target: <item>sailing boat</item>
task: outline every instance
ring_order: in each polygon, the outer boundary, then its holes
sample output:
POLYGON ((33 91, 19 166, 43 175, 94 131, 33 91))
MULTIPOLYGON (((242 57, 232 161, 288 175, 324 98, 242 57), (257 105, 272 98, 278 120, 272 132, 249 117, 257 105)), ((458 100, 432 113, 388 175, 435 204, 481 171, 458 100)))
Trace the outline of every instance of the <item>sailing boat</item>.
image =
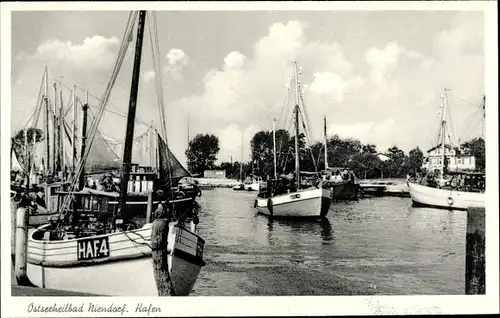
MULTIPOLYGON (((51 218, 58 215, 56 191, 64 190, 69 183, 70 171, 74 172, 77 160, 77 143, 76 130, 78 104, 79 100, 76 93, 76 86, 74 86, 66 108, 63 101, 62 83, 57 79, 54 83, 54 98, 52 102, 49 95, 49 80, 47 67, 45 67, 40 86, 39 94, 36 107, 32 116, 26 125, 24 130, 20 131, 13 141, 18 143, 11 146, 13 154, 12 162, 17 162, 17 156, 21 156, 22 162, 21 172, 17 174, 17 178, 11 182, 11 191, 16 194, 12 197, 13 203, 19 203, 20 196, 24 193, 36 198, 28 209, 30 214, 29 221, 29 226, 37 226, 48 223, 51 218), (65 117, 73 107, 73 128, 67 123, 65 117), (19 139, 20 133, 24 133, 24 143, 20 145, 15 139, 19 139), (23 174, 25 179, 18 180, 23 174)), ((120 168, 117 162, 118 156, 109 149, 101 135, 97 133, 90 158, 86 161, 86 172, 96 173, 120 168)), ((82 110, 84 126, 87 118, 86 110, 82 110)))
MULTIPOLYGON (((298 67, 296 61, 294 64, 295 70, 294 74, 295 80, 295 105, 294 109, 295 133, 295 175, 291 181, 293 186, 284 193, 280 193, 280 188, 275 186, 272 181, 267 183, 267 191, 258 195, 254 204, 259 213, 274 217, 326 217, 332 201, 331 196, 331 191, 322 187, 321 181, 315 186, 302 189, 300 179, 299 144, 299 116, 300 108, 299 103, 301 99, 299 96, 300 92, 298 77, 298 67)), ((273 122, 273 148, 274 158, 276 158, 276 147, 274 121, 273 122)), ((274 178, 277 182, 276 163, 276 159, 274 159, 274 178)))
POLYGON ((265 187, 265 183, 262 177, 255 175, 254 168, 255 161, 252 161, 252 173, 251 177, 246 180, 243 184, 243 188, 248 191, 260 191, 261 188, 265 187))
MULTIPOLYGON (((143 224, 127 207, 127 189, 130 171, 137 97, 146 11, 139 11, 130 14, 120 51, 110 83, 114 82, 121 66, 138 16, 136 45, 122 171, 120 193, 99 191, 87 188, 80 191, 60 193, 58 209, 60 214, 57 222, 42 226, 30 234, 27 251, 28 257, 27 272, 29 280, 38 287, 81 292, 102 295, 139 296, 157 296, 158 292, 153 271, 151 241, 153 213, 149 208, 143 224), (136 273, 141 273, 138 280, 136 273)), ((196 233, 197 214, 194 208, 189 216, 176 214, 169 225, 168 240, 168 270, 175 295, 189 295, 204 264, 203 257, 204 240, 196 233)), ((82 173, 100 118, 96 118, 96 122, 89 136, 89 149, 85 150, 70 188, 76 188, 76 184, 82 181, 82 173)), ((99 113, 103 111, 112 89, 110 84, 104 94, 99 113)), ((160 119, 165 123, 159 96, 160 119)), ((165 158, 169 153, 166 148, 159 154, 165 158)), ((169 208, 175 214, 175 204, 169 208)), ((163 124, 162 131, 166 137, 166 129, 163 124)), ((152 12, 153 25, 157 25, 152 12)), ((154 35, 150 38, 154 43, 154 35)), ((166 166, 165 171, 171 170, 166 166)))
POLYGON ((241 149, 241 157, 239 165, 240 166, 239 177, 239 183, 233 187, 233 190, 237 191, 241 190, 245 190, 245 188, 243 176, 243 139, 244 133, 242 130, 241 149))
POLYGON ((436 147, 441 147, 441 152, 440 169, 432 172, 438 175, 431 179, 429 175, 429 183, 425 177, 420 180, 410 180, 407 182, 410 195, 414 206, 425 206, 448 209, 465 210, 470 207, 485 207, 485 177, 484 173, 457 172, 446 172, 444 168, 447 159, 446 154, 449 150, 445 142, 446 138, 446 125, 447 90, 446 88, 442 97, 443 101, 442 106, 441 133, 441 144, 436 147), (468 183, 465 186, 461 183, 468 183), (446 173, 448 178, 444 177, 446 173))
POLYGON ((321 173, 323 178, 323 187, 331 189, 332 195, 332 200, 356 200, 359 189, 359 184, 356 179, 354 172, 346 168, 335 168, 329 167, 328 162, 327 133, 326 115, 324 118, 324 160, 325 162, 324 169, 321 173))

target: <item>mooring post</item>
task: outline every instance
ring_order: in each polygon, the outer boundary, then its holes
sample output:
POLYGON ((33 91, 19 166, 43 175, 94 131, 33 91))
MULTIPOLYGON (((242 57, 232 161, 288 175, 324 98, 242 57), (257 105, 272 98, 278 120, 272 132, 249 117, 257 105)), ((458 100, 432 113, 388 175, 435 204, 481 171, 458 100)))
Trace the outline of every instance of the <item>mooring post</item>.
POLYGON ((470 295, 485 294, 485 214, 485 208, 468 208, 467 215, 466 247, 466 262, 465 285, 465 294, 470 295))
POLYGON ((146 223, 150 223, 151 221, 152 212, 153 200, 153 193, 150 191, 148 191, 148 199, 147 203, 146 218, 146 223))
POLYGON ((18 202, 14 201, 12 198, 11 203, 11 258, 13 263, 15 264, 15 260, 16 242, 16 234, 17 214, 18 202))
POLYGON ((175 294, 169 270, 168 261, 168 249, 167 251, 168 241, 169 225, 170 221, 165 216, 165 212, 157 216, 152 225, 151 243, 153 264, 154 275, 157 287, 158 296, 174 296, 175 294))
POLYGON ((23 286, 34 286, 29 280, 27 274, 27 256, 28 234, 29 212, 28 210, 29 200, 27 197, 23 197, 17 209, 16 228, 16 241, 15 264, 15 273, 18 285, 23 286))

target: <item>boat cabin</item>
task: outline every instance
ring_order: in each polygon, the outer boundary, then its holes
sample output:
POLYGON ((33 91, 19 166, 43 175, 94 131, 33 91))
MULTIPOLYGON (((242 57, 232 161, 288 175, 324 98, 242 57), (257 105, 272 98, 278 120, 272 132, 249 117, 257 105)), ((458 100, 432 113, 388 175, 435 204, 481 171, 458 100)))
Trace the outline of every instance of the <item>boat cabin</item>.
POLYGON ((117 212, 119 207, 118 194, 114 193, 109 193, 85 188, 84 190, 76 192, 56 192, 57 200, 56 211, 60 211, 59 215, 51 219, 51 227, 47 228, 48 232, 55 229, 59 220, 62 227, 59 228, 57 238, 52 236, 56 234, 51 234, 51 240, 58 239, 68 239, 84 237, 109 233, 113 230, 113 217, 117 212), (66 208, 63 207, 65 200, 68 196, 72 197, 66 208))
POLYGON ((325 182, 342 183, 347 181, 348 182, 354 182, 356 181, 356 177, 353 171, 349 169, 340 167, 334 167, 323 170, 321 172, 322 177, 325 182))
POLYGON ((485 192, 485 182, 486 182, 484 173, 474 173, 456 172, 454 173, 448 173, 449 177, 445 185, 441 188, 446 189, 451 189, 459 191, 470 192, 485 192))

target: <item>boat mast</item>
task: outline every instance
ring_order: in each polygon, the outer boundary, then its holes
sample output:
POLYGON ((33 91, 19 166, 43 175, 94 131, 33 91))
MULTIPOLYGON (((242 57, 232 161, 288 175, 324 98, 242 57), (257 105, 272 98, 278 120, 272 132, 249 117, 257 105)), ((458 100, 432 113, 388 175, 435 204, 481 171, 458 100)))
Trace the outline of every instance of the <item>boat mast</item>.
POLYGON ((132 150, 134 135, 135 118, 136 112, 137 100, 141 62, 142 48, 146 11, 143 10, 139 12, 137 36, 134 61, 130 95, 125 141, 121 174, 120 197, 120 213, 123 215, 125 211, 126 203, 128 181, 130 176, 130 168, 132 156, 132 150))
POLYGON ((275 120, 273 117, 273 153, 274 171, 274 179, 277 179, 277 166, 276 149, 276 144, 275 127, 275 120))
POLYGON ((188 113, 187 129, 187 138, 188 148, 189 150, 190 136, 190 116, 188 113))
POLYGON ((63 95, 61 87, 61 83, 59 81, 59 91, 60 97, 59 104, 60 102, 59 111, 59 155, 61 167, 61 171, 63 172, 63 176, 64 176, 65 168, 66 166, 64 152, 64 135, 63 131, 64 127, 64 117, 63 110, 64 104, 63 99, 63 95))
POLYGON ((45 112, 45 127, 46 149, 46 169, 45 173, 47 176, 50 172, 50 143, 49 122, 49 104, 48 89, 49 91, 48 84, 48 69, 46 65, 45 69, 44 90, 45 112))
POLYGON ((442 154, 440 170, 440 177, 442 181, 444 178, 443 174, 444 172, 445 158, 446 160, 445 154, 445 150, 446 130, 446 114, 447 98, 446 94, 447 90, 445 87, 444 92, 442 96, 443 101, 442 122, 441 133, 442 141, 441 139, 442 147, 442 154))
POLYGON ((240 179, 242 183, 243 181, 243 146, 244 140, 243 142, 244 131, 242 131, 241 148, 241 152, 240 169, 240 179))
POLYGON ((327 157, 328 159, 327 152, 327 129, 326 118, 326 114, 324 117, 324 154, 325 166, 325 170, 329 169, 328 168, 328 164, 327 157))
POLYGON ((76 141, 77 113, 77 106, 76 89, 76 85, 74 85, 73 88, 73 133, 72 138, 73 154, 73 158, 72 162, 74 171, 76 170, 77 160, 77 150, 76 141))
MULTIPOLYGON (((82 135, 81 140, 81 147, 80 158, 81 162, 83 162, 84 156, 86 149, 86 143, 87 135, 86 137, 87 123, 87 117, 88 103, 86 102, 83 106, 82 108, 83 112, 82 135)), ((83 190, 85 183, 85 165, 83 165, 79 180, 79 190, 83 190)))
POLYGON ((298 73, 298 69, 297 62, 295 62, 295 75, 296 97, 296 103, 294 112, 295 118, 295 168, 297 188, 298 190, 300 186, 300 172, 299 149, 299 88, 298 73))
POLYGON ((481 127, 482 125, 481 130, 482 138, 484 141, 484 128, 485 124, 484 126, 485 116, 485 94, 483 97, 483 103, 482 107, 483 113, 483 118, 481 122, 481 127))
POLYGON ((60 163, 59 150, 60 146, 59 139, 60 130, 59 123, 59 119, 57 111, 58 109, 59 99, 57 86, 57 82, 54 82, 54 95, 55 93, 54 100, 54 152, 53 150, 54 158, 54 175, 58 175, 57 174, 60 169, 60 163))

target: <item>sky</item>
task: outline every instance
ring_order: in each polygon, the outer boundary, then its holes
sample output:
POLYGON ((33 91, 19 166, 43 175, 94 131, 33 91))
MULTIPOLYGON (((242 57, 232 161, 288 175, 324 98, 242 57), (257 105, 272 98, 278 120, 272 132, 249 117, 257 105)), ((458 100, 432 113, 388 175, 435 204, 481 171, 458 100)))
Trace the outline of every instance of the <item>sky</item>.
MULTIPOLYGON (((249 159, 251 138, 258 130, 272 130, 272 118, 280 118, 284 108, 288 82, 293 72, 293 62, 297 61, 301 68, 300 82, 313 141, 323 141, 323 116, 327 118, 327 135, 356 138, 362 142, 375 144, 380 153, 395 145, 407 152, 416 147, 427 150, 436 144, 440 118, 441 95, 445 87, 451 89, 448 95, 452 137, 456 143, 482 134, 479 107, 485 94, 484 17, 482 12, 433 11, 157 11, 160 57, 169 146, 177 157, 184 162, 188 138, 200 133, 212 133, 220 138, 219 161, 240 161, 242 149, 244 161, 249 159)), ((12 13, 12 132, 21 129, 34 111, 44 68, 48 67, 50 79, 57 78, 69 87, 76 85, 99 97, 103 94, 110 78, 129 14, 125 11, 26 11, 12 13)), ((140 78, 137 117, 143 123, 136 125, 136 136, 148 128, 144 123, 158 123, 157 99, 148 25, 146 24, 140 78)), ((133 62, 134 44, 130 46, 107 107, 115 113, 127 111, 133 62)), ((119 141, 124 139, 126 118, 106 111, 99 128, 105 137, 119 141)), ((69 91, 63 89, 63 100, 69 101, 69 91)), ((283 120, 277 123, 277 129, 286 127, 283 120)), ((84 91, 77 90, 79 98, 85 99, 84 91)), ((89 102, 97 106, 97 101, 91 96, 89 102)))

